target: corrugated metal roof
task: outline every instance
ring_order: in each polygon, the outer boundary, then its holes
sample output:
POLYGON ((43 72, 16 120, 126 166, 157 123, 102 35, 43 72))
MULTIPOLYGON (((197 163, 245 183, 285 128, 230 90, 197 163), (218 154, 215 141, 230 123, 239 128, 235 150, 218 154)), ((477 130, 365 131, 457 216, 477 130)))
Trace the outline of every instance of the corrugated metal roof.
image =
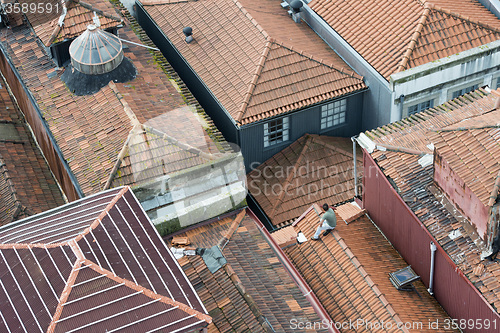
POLYGON ((205 326, 212 321, 203 304, 177 262, 165 245, 128 187, 106 191, 20 221, 15 224, 0 228, 0 314, 0 330, 15 331, 19 328, 28 332, 71 332, 92 327, 93 330, 110 332, 133 327, 143 332, 151 330, 180 331, 205 326))
MULTIPOLYGON (((471 188, 484 204, 490 204, 488 199, 494 189, 494 180, 499 171, 498 157, 500 144, 498 133, 498 112, 495 108, 498 90, 490 94, 480 89, 397 122, 383 126, 366 133, 371 138, 378 144, 402 148, 417 149, 429 154, 436 148, 436 153, 444 156, 451 166, 465 181, 465 185, 471 188)), ((500 275, 500 265, 496 262, 482 261, 486 268, 478 276, 473 271, 481 261, 482 249, 474 241, 477 235, 470 235, 458 217, 465 219, 462 213, 457 211, 440 191, 431 189, 435 186, 433 179, 434 170, 433 165, 422 166, 418 161, 421 156, 401 151, 389 150, 385 151, 375 150, 371 156, 409 207, 426 227, 429 232, 443 248, 452 260, 495 309, 500 308, 500 293, 498 293, 498 278, 492 278, 500 275)))

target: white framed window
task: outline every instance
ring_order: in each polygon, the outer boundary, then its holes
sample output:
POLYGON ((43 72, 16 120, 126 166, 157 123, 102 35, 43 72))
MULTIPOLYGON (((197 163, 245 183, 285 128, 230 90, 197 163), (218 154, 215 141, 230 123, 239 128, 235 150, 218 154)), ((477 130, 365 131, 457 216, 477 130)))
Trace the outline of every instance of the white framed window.
POLYGON ((494 89, 499 89, 500 87, 500 76, 498 79, 497 77, 496 88, 494 89))
POLYGON ((452 95, 452 99, 456 98, 472 91, 477 89, 478 88, 478 84, 477 84, 467 87, 454 91, 453 91, 452 95))
POLYGON ((264 124, 264 147, 267 147, 278 144, 282 142, 288 141, 289 137, 289 117, 286 117, 272 120, 264 124))
POLYGON ((408 116, 425 110, 434 106, 434 99, 431 99, 408 107, 408 116))
POLYGON ((321 130, 326 129, 338 125, 342 124, 346 122, 346 101, 345 99, 338 101, 330 103, 321 106, 321 130))

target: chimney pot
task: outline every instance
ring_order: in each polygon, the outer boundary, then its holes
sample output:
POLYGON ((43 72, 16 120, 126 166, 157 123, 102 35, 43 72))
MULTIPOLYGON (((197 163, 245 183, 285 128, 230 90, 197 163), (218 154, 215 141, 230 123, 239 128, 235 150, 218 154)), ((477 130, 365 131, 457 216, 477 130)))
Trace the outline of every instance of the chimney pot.
POLYGON ((186 43, 189 43, 193 41, 192 32, 192 28, 190 27, 185 27, 184 29, 183 27, 183 32, 186 37, 185 38, 186 43))
POLYGON ((298 13, 300 12, 302 7, 303 7, 303 3, 299 0, 295 0, 290 3, 290 7, 291 7, 294 13, 298 13))

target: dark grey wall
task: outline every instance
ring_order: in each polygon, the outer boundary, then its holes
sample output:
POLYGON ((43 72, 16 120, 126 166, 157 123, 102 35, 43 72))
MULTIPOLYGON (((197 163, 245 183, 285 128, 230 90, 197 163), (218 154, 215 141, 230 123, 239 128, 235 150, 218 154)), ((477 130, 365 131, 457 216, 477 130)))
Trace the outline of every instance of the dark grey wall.
POLYGON ((214 122, 216 126, 223 135, 227 141, 234 143, 239 145, 237 129, 231 118, 206 86, 202 80, 184 59, 174 46, 155 23, 148 14, 140 3, 136 2, 137 14, 137 20, 149 37, 161 51, 164 56, 172 66, 186 85, 187 85, 191 92, 214 122))
MULTIPOLYGON (((241 148, 244 159, 247 172, 251 171, 253 162, 255 167, 268 159, 288 146, 306 133, 333 136, 346 137, 350 137, 357 134, 361 131, 361 124, 363 101, 366 90, 347 97, 347 118, 345 123, 325 131, 320 131, 321 111, 321 106, 331 101, 323 103, 288 114, 290 123, 289 136, 289 141, 269 147, 264 148, 264 125, 265 121, 245 126, 240 129, 241 148)), ((282 118, 284 116, 274 118, 282 118)))
POLYGON ((313 30, 350 66, 359 74, 363 76, 366 84, 370 89, 366 94, 364 98, 362 126, 361 130, 369 130, 390 123, 390 117, 392 102, 392 92, 389 87, 389 82, 384 78, 369 64, 344 40, 337 34, 333 30, 326 22, 309 8, 304 6, 302 17, 313 30))

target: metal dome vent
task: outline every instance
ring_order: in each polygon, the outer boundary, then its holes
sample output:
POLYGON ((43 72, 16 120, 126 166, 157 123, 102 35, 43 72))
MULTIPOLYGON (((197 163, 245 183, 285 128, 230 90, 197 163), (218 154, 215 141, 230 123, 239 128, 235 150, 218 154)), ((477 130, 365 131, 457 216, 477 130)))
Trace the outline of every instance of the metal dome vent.
POLYGON ((94 75, 107 73, 118 67, 122 61, 124 56, 122 48, 122 44, 118 37, 112 34, 99 29, 93 24, 88 26, 86 31, 84 32, 71 43, 69 50, 72 66, 80 72, 85 74, 94 75))

